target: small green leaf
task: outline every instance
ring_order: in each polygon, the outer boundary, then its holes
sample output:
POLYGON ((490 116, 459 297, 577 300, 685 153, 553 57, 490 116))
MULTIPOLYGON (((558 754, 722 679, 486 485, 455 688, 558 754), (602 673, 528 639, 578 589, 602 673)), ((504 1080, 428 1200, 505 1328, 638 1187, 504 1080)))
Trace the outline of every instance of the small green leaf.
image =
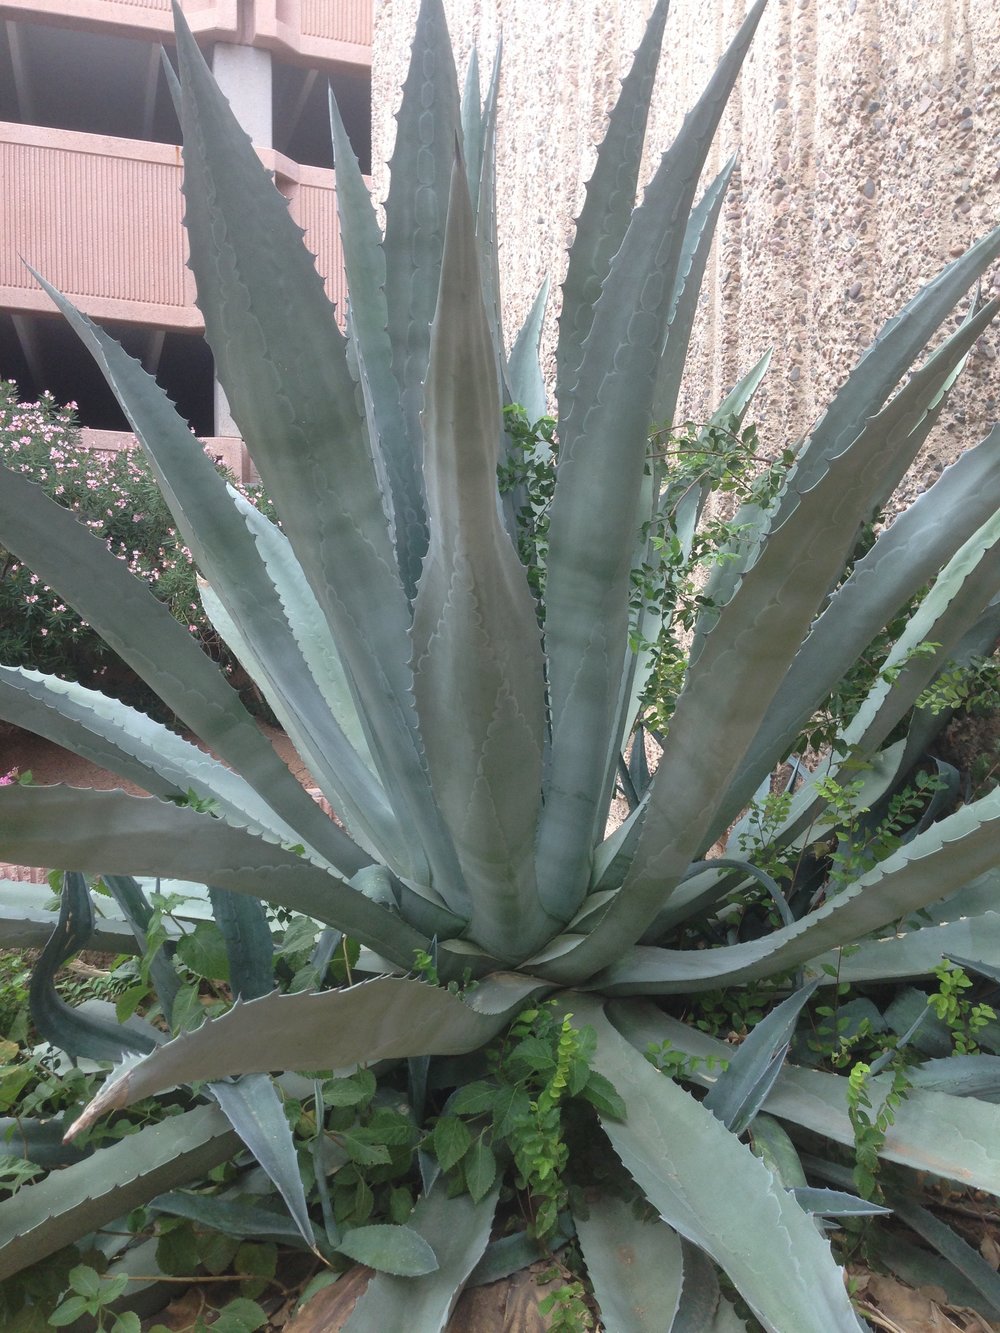
POLYGON ((389 1107, 378 1107, 371 1116, 364 1137, 388 1146, 401 1147, 412 1143, 416 1132, 412 1122, 406 1115, 389 1107))
POLYGON ((176 951, 178 957, 196 976, 215 981, 228 981, 230 975, 228 958, 223 934, 215 922, 200 922, 191 933, 185 935, 178 941, 176 951))
POLYGON ((388 1149, 384 1144, 370 1144, 353 1135, 341 1132, 337 1137, 339 1142, 352 1161, 364 1166, 388 1164, 391 1159, 388 1149))
POLYGON ((470 1195, 476 1203, 482 1200, 489 1192, 496 1178, 497 1168, 495 1157, 490 1147, 485 1142, 481 1136, 475 1142, 465 1158, 464 1167, 466 1182, 470 1195))
POLYGON ((434 1151, 443 1170, 447 1171, 461 1160, 472 1143, 472 1135, 465 1122, 454 1116, 442 1116, 435 1126, 432 1137, 434 1151))
POLYGON ((117 1322, 113 1327, 113 1333, 141 1333, 142 1324, 138 1315, 132 1311, 127 1311, 117 1315, 117 1322))
POLYGON ((91 1300, 99 1296, 101 1288, 101 1279, 98 1273, 92 1268, 86 1265, 77 1265, 69 1272, 69 1285, 74 1292, 83 1297, 91 1300))
POLYGON ((363 1085, 358 1076, 348 1078, 333 1078, 325 1081, 323 1085, 323 1095, 325 1103, 329 1106, 341 1107, 358 1105, 370 1099, 371 1093, 367 1087, 363 1085))
POLYGON ((200 1256, 202 1267, 211 1275, 218 1275, 226 1272, 231 1266, 239 1248, 239 1241, 217 1232, 202 1233, 200 1240, 200 1256))
POLYGON ((125 1023, 136 1011, 139 1005, 150 993, 150 988, 142 982, 129 987, 118 996, 115 1002, 115 1014, 119 1023, 125 1023))
POLYGON ((277 1247, 272 1244, 262 1244, 245 1242, 237 1248, 233 1263, 234 1271, 243 1275, 270 1278, 275 1275, 277 1260, 277 1247))
POLYGON ((624 1099, 619 1095, 610 1081, 600 1074, 592 1070, 581 1095, 602 1114, 623 1122, 627 1117, 627 1108, 624 1099))
POLYGON ((210 1327, 218 1333, 252 1333, 266 1325, 268 1318, 264 1310, 254 1301, 239 1296, 228 1303, 221 1309, 217 1318, 210 1327))
POLYGON ((338 1248, 341 1253, 380 1272, 406 1277, 416 1277, 435 1271, 438 1267, 438 1261, 431 1247, 417 1232, 405 1225, 372 1225, 354 1228, 344 1236, 338 1248))
POLYGON ((74 1295, 66 1299, 49 1317, 49 1322, 52 1327, 63 1327, 71 1325, 78 1319, 90 1312, 90 1304, 82 1296, 74 1295))
POLYGON ((104 1278, 101 1283, 100 1298, 103 1304, 110 1305, 124 1294, 129 1282, 128 1275, 122 1274, 115 1275, 117 1276, 104 1278))
POLYGON ((412 1195, 408 1189, 401 1187, 394 1187, 389 1194, 388 1213, 392 1222, 399 1224, 405 1223, 412 1212, 414 1203, 412 1195))
POLYGON ((193 1226, 190 1222, 182 1221, 179 1225, 163 1224, 163 1231, 158 1240, 156 1252, 156 1261, 162 1271, 171 1276, 183 1276, 195 1274, 198 1270, 200 1262, 200 1248, 196 1238, 193 1226))
POLYGON ((179 1032, 199 1027, 205 1015, 204 1007, 201 1003, 198 984, 185 984, 180 987, 175 997, 171 1013, 171 1022, 174 1030, 179 1032))
POLYGON ((496 1084, 484 1081, 476 1081, 458 1089, 449 1100, 448 1107, 449 1112, 454 1115, 470 1115, 493 1110, 498 1094, 498 1088, 496 1084))
POLYGON ((531 1036, 519 1042, 508 1055, 508 1065, 512 1068, 517 1067, 532 1072, 548 1072, 555 1067, 556 1062, 551 1043, 541 1037, 531 1036))
POLYGON ((498 1090, 494 1105, 493 1124, 496 1135, 502 1138, 509 1137, 517 1121, 522 1120, 531 1114, 531 1105, 529 1096, 522 1087, 514 1085, 504 1085, 498 1090))

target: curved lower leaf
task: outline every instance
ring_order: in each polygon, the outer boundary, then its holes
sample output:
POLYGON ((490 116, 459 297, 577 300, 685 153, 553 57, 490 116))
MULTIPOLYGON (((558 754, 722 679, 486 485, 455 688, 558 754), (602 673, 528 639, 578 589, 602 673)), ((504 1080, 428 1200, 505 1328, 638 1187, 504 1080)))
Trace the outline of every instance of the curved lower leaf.
POLYGON ((274 1070, 349 1069, 387 1059, 423 1055, 461 1054, 480 1047, 499 1031, 538 984, 516 976, 507 988, 503 974, 480 984, 466 1002, 447 991, 415 980, 383 977, 340 990, 271 995, 234 1006, 227 1013, 173 1039, 148 1058, 131 1064, 110 1078, 69 1132, 74 1136, 108 1110, 126 1106, 173 1085, 274 1070))
MULTIPOLYGON (((760 939, 709 950, 670 950, 638 946, 591 981, 594 988, 609 994, 664 994, 699 991, 780 974, 818 957, 830 948, 850 944, 948 894, 1000 863, 996 821, 1000 820, 1000 790, 996 790, 933 825, 805 917, 760 939)), ((536 965, 539 975, 554 975, 557 965, 550 963, 536 965)))
POLYGON ((58 922, 32 971, 29 989, 29 1001, 32 1020, 41 1036, 74 1057, 84 1056, 98 1060, 118 1060, 130 1052, 151 1050, 157 1045, 152 1029, 146 1032, 82 1012, 62 999, 55 989, 54 978, 60 967, 71 957, 90 942, 94 919, 93 905, 84 876, 76 872, 64 873, 58 922))
POLYGON ((217 1108, 204 1106, 144 1128, 76 1164, 51 1173, 43 1182, 27 1185, 0 1204, 0 1280, 40 1260, 152 1199, 158 1193, 200 1178, 233 1155, 239 1149, 239 1140, 217 1108))
POLYGON ((438 1267, 422 1276, 406 1279, 379 1272, 371 1282, 344 1326, 344 1333, 369 1333, 375 1329, 418 1329, 423 1333, 441 1333, 466 1280, 486 1248, 499 1195, 499 1187, 476 1204, 466 1193, 449 1199, 440 1185, 419 1201, 407 1225, 420 1236, 437 1259, 438 1267))
POLYGON ((167 876, 247 893, 334 925, 403 967, 411 966, 415 949, 425 949, 429 941, 399 918, 308 858, 199 812, 149 798, 137 798, 121 792, 13 785, 0 788, 0 855, 16 863, 49 866, 53 860, 96 874, 167 876))
POLYGON ((631 1204, 612 1195, 595 1192, 587 1198, 587 1216, 579 1215, 574 1218, 585 1265, 604 1324, 618 1333, 663 1333, 674 1328, 674 1318, 680 1306, 685 1273, 682 1243, 676 1232, 660 1219, 639 1221, 631 1204))
POLYGON ((598 1001, 573 996, 573 1014, 595 1028, 598 1040, 592 1066, 612 1083, 628 1105, 628 1117, 623 1123, 602 1117, 602 1126, 616 1152, 662 1218, 722 1266, 769 1333, 861 1333, 830 1248, 808 1217, 776 1181, 767 1167, 675 1082, 656 1071, 607 1020, 598 1001))
MULTIPOLYGON (((1000 1107, 969 1097, 954 1096, 914 1086, 898 1106, 879 1155, 886 1160, 953 1180, 964 1186, 1000 1194, 1000 1107)), ((765 1104, 766 1113, 797 1125, 853 1149, 856 1140, 848 1109, 848 1080, 844 1076, 785 1064, 765 1104)), ((729 1057, 730 1046, 671 1018, 651 1004, 635 1001, 613 1001, 608 1011, 618 1029, 638 1051, 666 1039, 679 1050, 713 1063, 729 1057)), ((876 1108, 891 1085, 891 1075, 879 1075, 869 1082, 869 1092, 876 1108)), ((716 1076, 699 1067, 691 1075, 693 1082, 710 1087, 716 1076)))

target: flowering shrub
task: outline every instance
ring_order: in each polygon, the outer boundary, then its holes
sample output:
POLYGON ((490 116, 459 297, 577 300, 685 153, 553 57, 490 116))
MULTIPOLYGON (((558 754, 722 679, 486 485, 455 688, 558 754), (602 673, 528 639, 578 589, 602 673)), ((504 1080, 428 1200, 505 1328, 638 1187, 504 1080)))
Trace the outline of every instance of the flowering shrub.
MULTIPOLYGON (((179 537, 142 452, 138 449, 106 454, 83 448, 72 404, 60 408, 48 394, 35 404, 18 403, 16 385, 0 380, 0 460, 10 468, 30 475, 53 498, 75 512, 152 590, 232 676, 239 670, 205 616, 197 592, 195 565, 179 537)), ((0 662, 52 673, 87 684, 141 706, 152 702, 143 685, 83 620, 14 556, 0 546, 0 662)), ((268 503, 257 488, 241 488, 268 513, 268 503)))

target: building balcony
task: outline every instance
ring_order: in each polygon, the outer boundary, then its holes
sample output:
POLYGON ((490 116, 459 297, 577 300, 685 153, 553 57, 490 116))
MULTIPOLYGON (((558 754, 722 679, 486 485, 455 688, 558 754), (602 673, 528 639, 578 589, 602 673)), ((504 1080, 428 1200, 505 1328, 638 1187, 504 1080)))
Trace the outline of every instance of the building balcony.
MULTIPOLYGON (((26 260, 93 318, 195 332, 202 329, 182 226, 181 151, 175 146, 0 121, 0 173, 9 186, 4 208, 6 243, 0 253, 0 307, 17 312, 50 312, 53 307, 21 260, 26 260)), ((292 216, 303 229, 331 298, 341 307, 344 289, 333 174, 325 169, 300 165, 271 150, 259 151, 289 203, 292 216)))
MULTIPOLYGON (((302 61, 371 67, 372 0, 257 0, 244 7, 235 0, 182 0, 182 8, 195 35, 208 41, 222 41, 270 48, 302 61)), ((168 39, 172 36, 171 0, 7 0, 0 7, 3 18, 24 22, 50 22, 79 29, 92 28, 127 36, 168 39)))

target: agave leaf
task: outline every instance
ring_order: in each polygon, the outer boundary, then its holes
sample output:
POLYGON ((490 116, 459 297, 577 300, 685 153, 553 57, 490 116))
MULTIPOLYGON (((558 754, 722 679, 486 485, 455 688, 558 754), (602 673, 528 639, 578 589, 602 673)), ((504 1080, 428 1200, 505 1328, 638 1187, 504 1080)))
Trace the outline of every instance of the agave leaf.
POLYGON ((54 978, 61 966, 90 941, 94 917, 93 905, 84 876, 76 872, 64 873, 58 922, 32 971, 29 989, 30 1012, 35 1027, 43 1038, 75 1057, 83 1056, 98 1060, 116 1060, 133 1051, 149 1052, 156 1046, 155 1030, 144 1024, 145 1032, 136 1025, 126 1026, 81 1011, 61 998, 55 989, 54 978))
MULTIPOLYGON (((539 1258, 539 1243, 525 1231, 520 1231, 491 1240, 480 1259, 470 1274, 466 1286, 471 1287, 486 1285, 503 1279, 529 1266, 539 1258)), ((548 1239, 551 1252, 555 1253, 569 1241, 575 1233, 575 1226, 569 1213, 563 1213, 558 1216, 556 1230, 548 1239)))
POLYGON ((959 956, 949 952, 948 959, 959 967, 966 968, 970 967, 981 976, 995 983, 1000 984, 1000 967, 994 959, 989 962, 972 960, 967 957, 959 956))
POLYGON ((540 987, 536 980, 517 977, 513 986, 483 982, 467 1003, 449 992, 415 980, 382 977, 341 990, 271 995, 236 1005, 219 1018, 208 1021, 159 1048, 160 1059, 133 1063, 108 1080, 70 1131, 75 1135, 110 1109, 122 1107, 176 1084, 272 1070, 344 1069, 417 1054, 460 1054, 480 1047, 500 1030, 527 996, 540 987), (485 1013, 472 1006, 489 1002, 495 991, 503 995, 506 1008, 485 1013))
POLYGON ((496 205, 496 124, 502 49, 502 38, 496 49, 490 81, 482 114, 482 159, 479 178, 470 196, 476 200, 472 207, 474 230, 479 243, 482 296, 494 349, 498 387, 503 400, 508 396, 505 384, 505 344, 502 323, 496 205))
POLYGON ((959 919, 902 931, 873 940, 863 940, 845 951, 819 956, 810 963, 815 969, 829 962, 839 969, 839 979, 852 985, 867 980, 887 981, 930 974, 944 957, 965 957, 973 965, 1000 962, 1000 912, 989 911, 976 915, 964 915, 959 919))
POLYGON ((358 699, 372 755, 400 816, 406 813, 446 894, 459 877, 453 851, 433 803, 416 733, 408 655, 409 607, 399 575, 365 425, 356 409, 344 338, 338 329, 321 280, 281 197, 218 89, 176 4, 175 21, 182 90, 186 215, 192 265, 217 370, 234 415, 304 573, 327 618, 358 699))
MULTIPOLYGON (((872 754, 940 671, 946 667, 972 627, 976 627, 1000 587, 1000 515, 995 514, 953 555, 900 635, 855 716, 839 737, 839 753, 826 763, 822 778, 838 777, 846 754, 862 759, 872 754)), ((800 789, 792 804, 788 817, 776 836, 784 842, 810 825, 822 797, 813 778, 800 789)))
MULTIPOLYGON (((347 738, 332 708, 325 707, 324 700, 332 693, 339 693, 336 686, 295 692, 288 689, 291 680, 269 672, 238 622, 233 619, 210 585, 201 580, 199 588, 203 609, 218 634, 260 689, 322 793, 344 821, 365 857, 382 858, 400 873, 426 876, 426 865, 412 839, 406 844, 379 782, 347 738)), ((299 608, 319 610, 306 584, 297 588, 299 608)), ((359 747, 367 754, 367 744, 362 735, 359 747)))
POLYGON ((93 1146, 81 1148, 63 1143, 63 1128, 59 1121, 51 1118, 41 1119, 33 1117, 19 1116, 0 1118, 0 1140, 4 1154, 14 1156, 49 1169, 67 1166, 76 1163, 93 1152, 93 1146))
POLYGON ((379 227, 368 190, 346 132, 331 89, 329 101, 337 189, 336 196, 346 276, 351 302, 351 327, 356 346, 371 443, 386 472, 400 573, 407 596, 412 600, 427 544, 427 532, 423 501, 423 482, 418 470, 419 455, 410 438, 392 362, 392 347, 387 329, 386 268, 379 227))
POLYGON ((980 1052, 974 1055, 953 1055, 927 1060, 907 1072, 914 1086, 959 1097, 972 1096, 991 1103, 1000 1102, 1000 1057, 980 1052))
POLYGON ((217 668, 163 604, 68 511, 19 474, 5 469, 0 474, 0 534, 3 542, 49 586, 55 588, 156 693, 223 761, 233 766, 257 792, 266 792, 268 804, 308 843, 314 843, 346 873, 353 873, 366 860, 352 842, 328 820, 293 778, 217 668))
MULTIPOLYGON (((981 286, 977 283, 970 300, 968 310, 956 334, 956 345, 964 345, 968 350, 959 360, 952 360, 952 338, 946 339, 930 359, 946 357, 953 366, 938 392, 929 404, 926 416, 916 429, 917 436, 922 446, 936 425, 948 401, 952 389, 965 368, 974 343, 967 336, 971 329, 981 328, 996 315, 984 315, 992 303, 981 303, 981 286)), ((907 468, 896 467, 889 469, 880 487, 872 493, 872 514, 876 513, 888 506, 894 493, 906 474, 907 468)))
POLYGON ((827 1217, 890 1215, 896 1209, 883 1207, 869 1200, 865 1200, 844 1191, 810 1187, 796 1187, 790 1191, 798 1204, 809 1214, 827 1217))
MULTIPOLYGON (((826 949, 849 944, 937 900, 998 863, 996 821, 1000 816, 1000 789, 960 809, 923 832, 807 916, 765 938, 706 951, 685 951, 637 947, 593 981, 604 992, 624 994, 652 993, 663 994, 703 990, 779 974, 823 954, 826 949)), ((552 963, 535 970, 544 975, 554 970, 552 963)))
POLYGON ((774 1333, 795 1329, 805 1333, 859 1332, 860 1328, 828 1246, 804 1212, 778 1184, 766 1166, 675 1082, 658 1073, 608 1021, 599 1002, 574 996, 573 1013, 594 1027, 598 1038, 592 1066, 611 1081, 626 1101, 630 1112, 624 1123, 602 1118, 602 1125, 613 1147, 661 1217, 723 1267, 762 1324, 774 1333), (706 1190, 705 1180, 725 1179, 725 1190, 706 1190))
MULTIPOLYGON (((540 358, 540 341, 549 285, 547 277, 538 292, 527 317, 515 340, 507 366, 507 388, 511 401, 522 407, 529 422, 534 424, 547 414, 546 389, 540 358)), ((519 447, 515 447, 510 436, 505 435, 501 445, 501 454, 514 469, 514 475, 518 476, 524 466, 554 466, 551 446, 543 439, 537 439, 527 457, 519 447)), ((530 505, 537 512, 538 505, 524 480, 518 480, 500 496, 505 525, 513 541, 517 541, 517 515, 530 505)))
POLYGON ((730 1131, 739 1136, 748 1128, 773 1086, 783 1064, 801 1011, 820 984, 817 980, 799 989, 770 1012, 738 1047, 704 1100, 704 1105, 715 1114, 730 1131))
POLYGON ((209 886, 213 915, 223 937, 229 965, 229 976, 234 996, 247 1000, 268 994, 274 988, 273 957, 273 940, 263 905, 259 899, 220 888, 209 886))
MULTIPOLYGON (((52 898, 48 886, 0 879, 0 947, 7 949, 43 948, 56 926, 59 914, 47 909, 41 905, 52 898)), ((116 954, 134 954, 140 952, 128 923, 118 919, 103 918, 96 922, 91 947, 98 951, 116 954)))
POLYGON ((832 597, 797 654, 714 821, 714 829, 728 824, 731 813, 745 805, 751 782, 781 760, 823 696, 832 688, 879 630, 905 602, 935 574, 993 513, 1000 474, 1000 430, 997 426, 977 448, 968 451, 891 524, 832 597))
POLYGON ((701 286, 712 245, 716 226, 736 162, 734 154, 710 185, 691 213, 685 233, 653 402, 651 421, 657 425, 673 423, 701 286))
MULTIPOLYGON (((900 771, 907 771, 929 752, 935 741, 950 723, 957 709, 949 707, 924 707, 918 700, 909 721, 905 749, 900 771)), ((1000 597, 996 597, 954 647, 950 666, 944 669, 972 667, 975 659, 990 655, 1000 636, 1000 597)), ((939 775, 946 778, 947 788, 935 792, 932 802, 951 800, 952 782, 961 780, 961 775, 950 765, 940 767, 942 761, 936 760, 939 775)))
MULTIPOLYGON (((325 711, 322 693, 287 621, 280 594, 262 557, 260 533, 268 521, 258 514, 256 524, 246 514, 254 508, 226 484, 161 389, 134 359, 40 277, 39 281, 95 358, 140 440, 166 502, 203 576, 212 584, 212 600, 222 604, 227 624, 236 624, 255 680, 285 703, 284 713, 308 714, 311 728, 298 727, 299 735, 312 733, 311 758, 330 753, 343 775, 333 788, 351 812, 366 804, 378 805, 381 793, 325 711)), ((331 843, 328 827, 311 811, 308 818, 331 843)), ((320 767, 325 777, 330 767, 329 760, 320 767)))
POLYGON ((684 1239, 682 1245, 684 1260, 683 1286, 680 1303, 671 1333, 684 1333, 689 1329, 704 1330, 704 1333, 746 1333, 746 1326, 736 1315, 728 1301, 722 1297, 716 1269, 706 1254, 684 1239))
POLYGON ((0 667, 0 716, 37 733, 167 800, 182 797, 189 790, 213 801, 216 814, 237 825, 287 840, 299 840, 299 833, 279 817, 254 790, 235 773, 163 725, 115 699, 73 682, 20 668, 0 667))
POLYGON ((667 0, 657 0, 630 69, 622 83, 620 94, 609 116, 606 132, 598 151, 594 172, 587 185, 585 201, 579 217, 564 282, 556 357, 558 398, 562 415, 566 415, 568 394, 573 390, 583 357, 583 345, 591 327, 595 305, 615 254, 625 234, 634 207, 648 115, 668 6, 667 0))
POLYGON ((936 674, 945 665, 957 643, 980 616, 1000 588, 1000 517, 995 512, 959 549, 939 575, 893 647, 881 671, 849 727, 844 730, 844 743, 864 754, 876 748, 936 674), (939 645, 933 654, 913 654, 924 644, 939 645))
POLYGON ((330 872, 291 851, 204 814, 149 798, 132 797, 117 791, 95 791, 58 787, 23 787, 15 785, 0 788, 0 854, 16 863, 47 866, 55 859, 95 874, 161 875, 249 893, 339 927, 383 956, 407 968, 412 963, 414 949, 426 949, 429 940, 384 908, 377 905, 330 872))
MULTIPOLYGON (((234 489, 231 496, 254 540, 279 597, 290 628, 329 711, 336 720, 351 747, 374 775, 375 768, 358 714, 358 709, 345 668, 320 606, 305 580, 300 566, 284 533, 234 489)), ((310 714, 306 719, 310 735, 302 738, 304 748, 310 740, 314 749, 332 747, 329 738, 323 734, 321 719, 310 714), (312 740, 313 730, 322 740, 312 740)), ((347 776, 342 782, 355 780, 353 770, 338 751, 333 750, 337 766, 345 768, 347 776)), ((370 790, 363 781, 359 781, 360 799, 372 800, 370 790)), ((329 779, 322 763, 316 758, 317 778, 329 779)), ((303 730, 302 724, 293 718, 299 732, 303 730)))
POLYGON ((549 282, 547 278, 541 285, 529 312, 514 341, 508 364, 508 380, 512 401, 523 407, 529 421, 534 423, 548 413, 545 385, 540 363, 540 345, 545 311, 548 297, 549 282))
POLYGON ((266 1073, 250 1074, 233 1082, 214 1080, 209 1089, 228 1121, 279 1191, 302 1237, 315 1250, 315 1237, 310 1219, 293 1135, 280 1098, 270 1076, 266 1073))
MULTIPOLYGON (((776 502, 769 521, 772 530, 785 520, 797 502, 797 496, 814 486, 832 461, 855 441, 947 314, 1000 251, 1000 228, 984 237, 922 289, 901 312, 886 323, 814 427, 786 481, 785 491, 776 502)), ((752 558, 767 525, 767 519, 755 506, 737 514, 736 523, 747 529, 734 558, 716 567, 705 588, 706 594, 716 606, 726 603, 752 558)), ((910 446, 914 457, 941 407, 964 353, 953 356, 956 347, 967 347, 968 321, 927 361, 919 374, 938 368, 941 372, 926 400, 926 413, 915 421, 910 446)), ((868 497, 869 511, 892 477, 900 476, 905 467, 903 456, 890 462, 887 456, 882 476, 873 478, 868 497)), ((715 617, 711 611, 696 628, 693 652, 715 617)))
POLYGON ((388 332, 392 348, 392 366, 399 384, 407 431, 420 475, 422 388, 426 375, 430 341, 430 329, 437 301, 452 165, 451 147, 461 126, 454 60, 441 0, 422 0, 419 7, 410 63, 398 114, 396 138, 390 165, 390 186, 385 205, 384 251, 388 305, 388 332))
MULTIPOLYGON (((1000 1185, 1000 1108, 972 1097, 958 1097, 914 1087, 900 1103, 879 1155, 886 1160, 951 1179, 963 1185, 996 1193, 1000 1185)), ((853 1149, 855 1138, 848 1111, 848 1078, 785 1064, 765 1104, 766 1113, 812 1131, 853 1149)), ((665 1040, 683 1052, 713 1062, 727 1058, 731 1050, 726 1044, 673 1019, 651 1004, 632 1001, 611 1003, 610 1018, 638 1051, 665 1040)), ((876 1110, 891 1085, 891 1075, 879 1075, 869 1082, 869 1091, 876 1110)), ((710 1086, 715 1076, 697 1068, 691 1074, 693 1082, 710 1086)))
MULTIPOLYGON (((823 481, 799 496, 782 525, 773 530, 696 656, 693 649, 686 681, 674 711, 658 773, 650 789, 647 814, 638 832, 634 857, 623 888, 587 941, 545 971, 558 981, 577 980, 616 956, 646 929, 706 838, 719 793, 729 783, 804 636, 818 604, 848 555, 872 482, 887 470, 886 454, 905 449, 914 418, 922 416, 927 387, 940 372, 923 367, 845 451, 830 460, 823 481)), ((933 642, 954 643, 996 591, 998 572, 993 543, 1000 521, 994 517, 959 551, 915 616, 887 665, 893 666, 909 648, 933 636, 933 642), (949 609, 934 619, 942 601, 949 609)), ((847 747, 864 744, 867 754, 885 737, 893 722, 926 684, 928 658, 908 660, 896 680, 876 682, 871 699, 891 698, 874 721, 864 705, 844 736, 847 747)))
MULTIPOLYGON (((152 909, 137 881, 129 876, 117 876, 108 874, 101 877, 104 883, 126 918, 133 933, 138 953, 142 955, 147 953, 148 947, 147 931, 152 919, 152 909)), ((170 1023, 174 1003, 180 984, 175 968, 161 945, 148 961, 149 973, 165 1018, 170 1023)), ((90 947, 98 947, 92 942, 90 947)))
POLYGON ((632 1206, 620 1198, 595 1192, 587 1201, 587 1218, 581 1215, 574 1218, 584 1260, 604 1324, 618 1333, 661 1333, 674 1327, 674 1317, 679 1309, 685 1276, 682 1243, 676 1232, 660 1219, 638 1221, 632 1206))
POLYGON ((761 1158, 785 1188, 793 1189, 804 1188, 807 1183, 805 1173, 798 1153, 789 1135, 777 1120, 765 1113, 759 1113, 754 1119, 750 1134, 751 1145, 755 1154, 761 1158))
POLYGON ((158 1213, 187 1218, 208 1230, 221 1232, 231 1237, 275 1240, 294 1246, 301 1246, 302 1240, 298 1229, 288 1216, 251 1203, 247 1197, 226 1198, 192 1192, 172 1191, 149 1200, 149 1206, 158 1213))
POLYGON ((239 1141, 218 1109, 206 1105, 146 1127, 74 1165, 51 1173, 44 1181, 26 1186, 0 1204, 0 1281, 145 1203, 160 1192, 202 1177, 211 1169, 229 1159, 239 1147, 239 1141))
POLYGON ((373 1329, 418 1328, 424 1333, 437 1333, 444 1328, 460 1292, 487 1245, 499 1194, 499 1187, 476 1204, 465 1194, 451 1198, 439 1187, 420 1199, 407 1225, 420 1236, 437 1259, 438 1268, 421 1276, 407 1280, 381 1272, 373 1278, 344 1326, 344 1333, 366 1333, 373 1329))
POLYGON ((720 1295, 717 1307, 711 1322, 705 1333, 747 1333, 747 1326, 743 1320, 737 1313, 735 1307, 724 1297, 720 1295))
POLYGON ((534 881, 534 846, 541 780, 544 692, 542 656, 535 608, 519 559, 501 522, 496 500, 496 423, 500 414, 492 341, 480 294, 477 245, 462 167, 456 160, 437 314, 434 321, 425 398, 425 467, 430 544, 414 607, 413 638, 414 690, 434 794, 452 834, 469 896, 472 938, 499 957, 515 958, 541 943, 555 925, 539 908, 534 881), (464 725, 454 726, 456 710, 464 725))
POLYGON ((641 519, 639 508, 658 356, 667 322, 688 213, 709 146, 765 2, 758 0, 671 148, 664 155, 641 204, 634 212, 604 283, 585 342, 578 382, 568 410, 560 400, 560 455, 548 536, 545 637, 548 657, 552 743, 539 836, 538 879, 543 901, 553 915, 567 921, 579 906, 590 880, 592 848, 603 837, 609 761, 617 736, 615 730, 628 633, 628 590, 634 549, 641 519))
POLYGON ((477 204, 483 157, 483 134, 484 128, 482 112, 478 51, 474 46, 469 59, 460 107, 463 153, 466 169, 468 188, 474 212, 477 204))
MULTIPOLYGON (((845 449, 853 441, 921 351, 937 327, 950 314, 961 297, 1000 253, 1000 228, 995 229, 970 247, 964 254, 949 264, 885 325, 812 430, 795 464, 796 491, 808 489, 821 478, 829 461, 845 449)), ((791 492, 779 504, 779 517, 784 518, 795 500, 791 492)), ((968 320, 950 340, 953 346, 967 335, 971 324, 968 320)))
POLYGON ((981 1255, 950 1227, 927 1209, 917 1204, 908 1195, 896 1190, 889 1190, 888 1197, 894 1213, 929 1243, 969 1281, 989 1304, 995 1317, 1000 1315, 1000 1276, 981 1255))

